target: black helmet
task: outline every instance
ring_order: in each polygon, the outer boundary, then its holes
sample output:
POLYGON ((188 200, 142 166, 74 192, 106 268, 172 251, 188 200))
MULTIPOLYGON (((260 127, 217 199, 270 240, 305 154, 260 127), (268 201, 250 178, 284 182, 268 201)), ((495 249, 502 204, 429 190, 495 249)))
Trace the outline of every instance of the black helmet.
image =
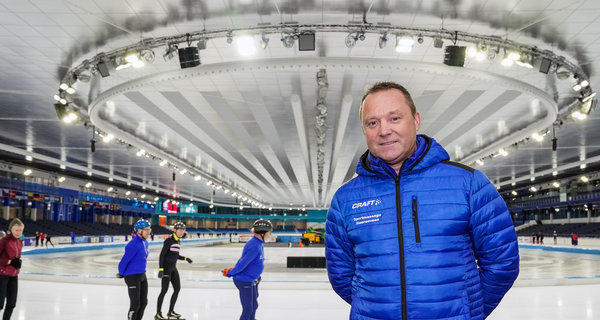
POLYGON ((185 223, 184 223, 180 221, 178 221, 178 222, 174 224, 174 229, 186 229, 186 227, 185 223))
POLYGON ((273 227, 271 222, 269 220, 263 219, 262 218, 257 220, 253 223, 253 229, 255 233, 262 234, 272 231, 273 227))

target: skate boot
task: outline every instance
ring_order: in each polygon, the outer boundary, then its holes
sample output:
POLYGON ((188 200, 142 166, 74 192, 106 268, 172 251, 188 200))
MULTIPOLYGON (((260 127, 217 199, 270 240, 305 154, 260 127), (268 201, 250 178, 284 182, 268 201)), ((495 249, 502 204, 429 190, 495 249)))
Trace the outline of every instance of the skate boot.
POLYGON ((168 318, 173 318, 177 319, 181 318, 181 315, 177 313, 174 311, 170 311, 167 315, 168 318))
POLYGON ((154 317, 155 320, 167 320, 167 318, 163 316, 161 312, 158 312, 154 317))

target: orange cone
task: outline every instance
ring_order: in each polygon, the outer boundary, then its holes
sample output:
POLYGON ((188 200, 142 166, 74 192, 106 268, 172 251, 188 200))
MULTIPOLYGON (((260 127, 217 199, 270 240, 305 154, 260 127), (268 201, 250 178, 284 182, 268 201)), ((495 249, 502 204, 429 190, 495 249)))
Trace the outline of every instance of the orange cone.
POLYGON ((302 240, 300 240, 299 243, 299 248, 303 248, 304 246, 302 242, 302 240))

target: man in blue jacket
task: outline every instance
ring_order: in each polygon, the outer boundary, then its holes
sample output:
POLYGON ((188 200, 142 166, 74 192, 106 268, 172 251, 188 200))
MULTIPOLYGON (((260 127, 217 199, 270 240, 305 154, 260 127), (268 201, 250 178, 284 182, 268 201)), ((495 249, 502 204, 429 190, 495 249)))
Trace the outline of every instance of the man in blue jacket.
POLYGON ((253 224, 253 231, 254 235, 245 245, 243 249, 242 255, 234 267, 222 270, 223 275, 227 277, 233 277, 233 282, 238 289, 243 310, 239 320, 254 320, 256 311, 258 306, 258 286, 264 267, 264 252, 263 247, 264 243, 270 236, 273 228, 270 221, 262 218, 257 220, 253 224))
POLYGON ((517 278, 519 262, 517 239, 511 218, 506 206, 496 189, 481 172, 449 160, 448 153, 433 139, 424 135, 417 135, 421 120, 409 92, 399 84, 391 82, 379 82, 366 91, 361 103, 360 117, 368 148, 357 164, 357 176, 339 188, 332 200, 326 223, 326 255, 329 280, 335 292, 352 305, 349 319, 453 319, 485 319, 494 309, 517 278))
POLYGON ((135 236, 131 240, 125 247, 125 252, 118 266, 118 270, 117 277, 124 278, 126 284, 128 288, 128 292, 130 300, 130 308, 128 312, 128 320, 141 320, 147 303, 148 283, 146 276, 146 269, 148 253, 148 243, 147 239, 150 235, 151 229, 150 223, 146 220, 140 219, 134 225, 135 236))

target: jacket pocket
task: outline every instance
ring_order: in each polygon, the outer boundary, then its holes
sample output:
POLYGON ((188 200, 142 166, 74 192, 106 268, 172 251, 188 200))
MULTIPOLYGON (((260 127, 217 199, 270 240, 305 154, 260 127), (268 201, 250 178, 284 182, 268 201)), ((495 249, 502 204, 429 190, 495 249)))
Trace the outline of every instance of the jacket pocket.
POLYGON ((412 216, 414 227, 415 235, 415 239, 416 243, 421 243, 420 230, 419 230, 418 209, 417 200, 416 196, 412 196, 412 216))

